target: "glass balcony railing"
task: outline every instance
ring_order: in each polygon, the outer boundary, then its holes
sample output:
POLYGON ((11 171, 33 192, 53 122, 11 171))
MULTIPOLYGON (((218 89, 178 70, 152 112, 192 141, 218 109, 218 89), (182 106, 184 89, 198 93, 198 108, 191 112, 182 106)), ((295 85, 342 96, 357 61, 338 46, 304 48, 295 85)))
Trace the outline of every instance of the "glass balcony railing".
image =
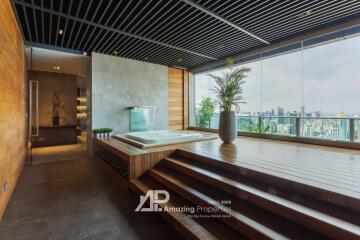
MULTIPOLYGON (((260 117, 248 116, 237 116, 236 119, 238 131, 262 134, 268 134, 295 137, 319 139, 337 141, 360 142, 360 119, 356 118, 331 118, 309 117, 299 117, 291 116, 287 117, 279 116, 264 116, 260 117)), ((219 125, 219 115, 216 113, 206 125, 198 125, 195 127, 217 129, 219 125)))
POLYGON ((259 127, 259 118, 257 117, 251 117, 245 116, 243 117, 237 117, 236 122, 237 120, 237 129, 238 131, 251 132, 255 132, 253 133, 259 132, 258 125, 259 127))
POLYGON ((261 134, 262 133, 269 134, 273 134, 291 136, 296 136, 296 119, 291 117, 261 117, 260 120, 261 120, 261 124, 259 125, 262 130, 261 134))
POLYGON ((354 119, 354 141, 356 142, 360 142, 360 119, 354 119))
POLYGON ((338 118, 301 118, 301 137, 315 138, 331 140, 350 141, 350 119, 338 118))

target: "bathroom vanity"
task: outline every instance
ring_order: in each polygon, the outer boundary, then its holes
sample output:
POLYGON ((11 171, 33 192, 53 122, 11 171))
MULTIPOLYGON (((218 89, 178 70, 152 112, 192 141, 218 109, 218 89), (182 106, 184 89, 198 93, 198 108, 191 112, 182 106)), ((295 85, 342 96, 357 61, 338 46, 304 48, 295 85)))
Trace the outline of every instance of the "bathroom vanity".
POLYGON ((57 145, 76 144, 77 142, 76 129, 77 125, 65 125, 61 126, 40 126, 39 129, 39 136, 37 136, 33 137, 32 146, 35 147, 55 146, 57 145))

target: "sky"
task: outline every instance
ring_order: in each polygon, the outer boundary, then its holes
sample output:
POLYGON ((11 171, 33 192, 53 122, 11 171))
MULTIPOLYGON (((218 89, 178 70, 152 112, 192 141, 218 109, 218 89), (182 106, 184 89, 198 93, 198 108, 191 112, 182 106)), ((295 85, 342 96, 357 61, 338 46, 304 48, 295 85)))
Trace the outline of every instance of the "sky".
MULTIPOLYGON (((261 80, 261 65, 260 61, 247 64, 244 66, 252 68, 247 77, 244 86, 244 95, 246 104, 241 105, 241 112, 255 112, 276 109, 279 105, 287 111, 299 111, 303 103, 306 112, 311 112, 320 111, 324 114, 335 114, 341 111, 347 114, 360 114, 360 36, 304 50, 303 53, 303 82, 301 79, 301 52, 295 52, 263 60, 262 83, 261 80)), ((210 96, 215 97, 211 90, 212 87, 210 79, 206 74, 200 74, 195 76, 196 86, 196 100, 198 104, 202 96, 210 96)), ((220 70, 214 74, 221 74, 220 70)))

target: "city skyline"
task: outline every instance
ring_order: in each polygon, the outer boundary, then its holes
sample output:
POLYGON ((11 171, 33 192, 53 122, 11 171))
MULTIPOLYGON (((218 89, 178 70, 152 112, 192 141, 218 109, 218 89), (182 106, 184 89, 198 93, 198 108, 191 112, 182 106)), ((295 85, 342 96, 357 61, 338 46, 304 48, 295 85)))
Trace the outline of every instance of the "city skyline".
POLYGON ((319 111, 307 112, 305 106, 301 107, 302 108, 298 111, 294 110, 294 111, 287 110, 284 108, 280 106, 279 106, 275 109, 267 110, 260 112, 248 112, 240 111, 239 116, 289 116, 310 117, 326 117, 347 118, 360 118, 360 114, 358 113, 345 113, 345 112, 341 110, 336 113, 323 113, 320 109, 319 111))

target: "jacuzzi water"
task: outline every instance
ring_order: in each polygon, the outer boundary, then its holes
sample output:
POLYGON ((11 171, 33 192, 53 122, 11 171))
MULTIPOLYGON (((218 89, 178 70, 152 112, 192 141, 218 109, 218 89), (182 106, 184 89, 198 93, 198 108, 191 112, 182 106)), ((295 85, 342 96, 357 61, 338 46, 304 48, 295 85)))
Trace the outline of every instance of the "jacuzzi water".
POLYGON ((158 130, 154 131, 132 132, 124 134, 124 137, 140 142, 144 144, 157 144, 173 142, 182 141, 186 141, 203 137, 203 135, 199 133, 189 132, 185 131, 167 130, 158 130))

